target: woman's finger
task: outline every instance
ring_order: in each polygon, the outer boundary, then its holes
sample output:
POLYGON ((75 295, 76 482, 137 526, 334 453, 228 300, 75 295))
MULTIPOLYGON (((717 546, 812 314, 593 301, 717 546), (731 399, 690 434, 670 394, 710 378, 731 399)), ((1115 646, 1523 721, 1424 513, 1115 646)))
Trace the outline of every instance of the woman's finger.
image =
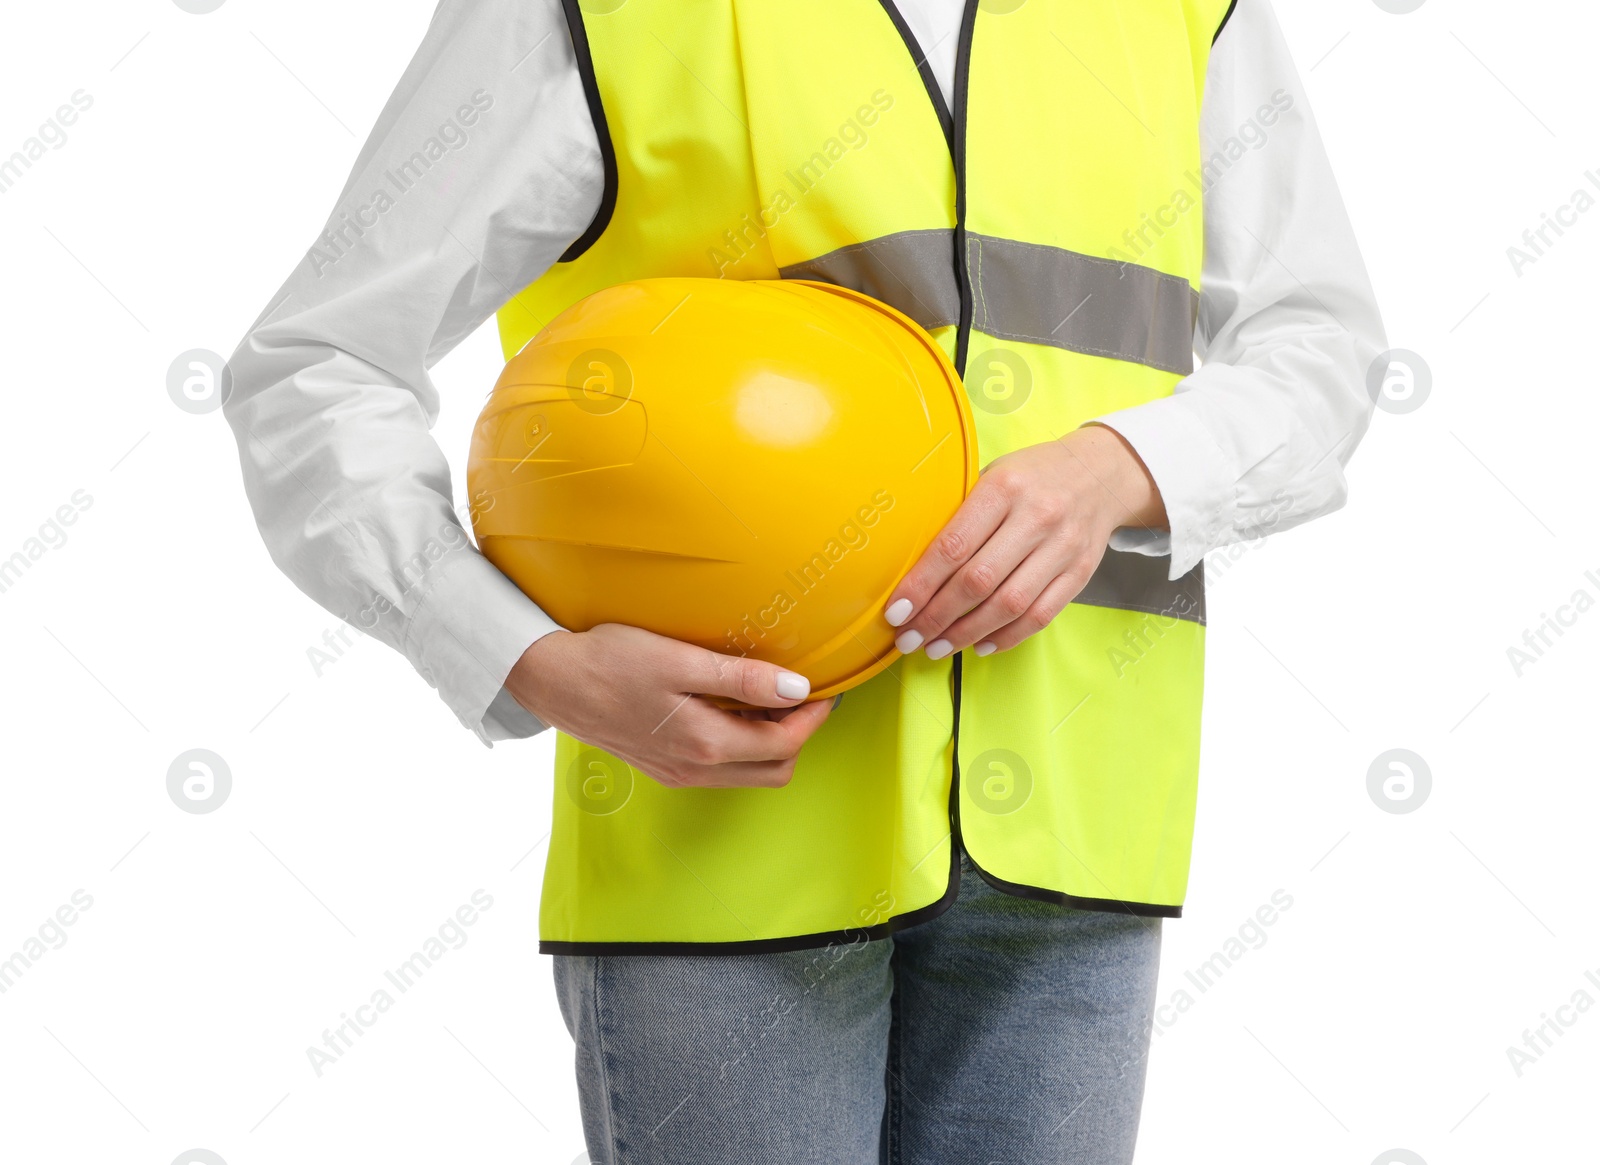
MULTIPOLYGON (((993 600, 996 593, 1038 549, 1043 532, 1018 519, 1018 511, 1012 510, 1002 525, 972 557, 955 571, 900 631, 895 645, 904 654, 926 646, 930 657, 937 659, 949 654, 948 643, 942 651, 934 646, 948 638, 948 629, 970 613, 993 600)), ((1037 587, 1042 588, 1056 572, 1039 569, 1037 587)))
POLYGON ((928 647, 928 657, 937 659, 976 644, 1027 617, 1034 605, 1056 581, 1079 569, 1075 556, 1064 554, 1060 547, 1047 544, 1037 548, 997 585, 982 603, 953 622, 928 647))
POLYGON ((981 477, 973 491, 896 588, 886 605, 884 615, 891 626, 905 627, 962 565, 1001 527, 1012 504, 1011 496, 981 477))
POLYGON ((1082 590, 1087 578, 1076 573, 1061 574, 1044 589, 1022 615, 979 639, 975 645, 975 653, 984 656, 1013 648, 1050 624, 1082 590))

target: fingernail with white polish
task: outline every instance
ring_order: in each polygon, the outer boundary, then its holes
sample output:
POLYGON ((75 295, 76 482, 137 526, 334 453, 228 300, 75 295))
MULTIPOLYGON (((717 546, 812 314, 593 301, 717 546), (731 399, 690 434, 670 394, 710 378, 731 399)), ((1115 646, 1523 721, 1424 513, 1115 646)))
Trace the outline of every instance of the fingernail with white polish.
POLYGON ((953 649, 951 643, 944 639, 938 639, 929 644, 926 650, 926 657, 931 660, 938 660, 950 655, 953 649))
POLYGON ((997 644, 987 641, 980 644, 974 649, 977 656, 982 657, 992 654, 997 650, 997 644))
POLYGON ((776 691, 780 698, 787 699, 803 699, 810 693, 810 685, 807 679, 799 674, 785 671, 778 674, 776 681, 776 691))
POLYGON ((900 635, 895 641, 897 650, 903 654, 910 654, 923 644, 923 637, 921 633, 915 630, 908 630, 900 635))
POLYGON ((909 599, 903 598, 891 604, 885 611, 884 616, 889 625, 897 627, 905 623, 912 613, 913 605, 909 599))

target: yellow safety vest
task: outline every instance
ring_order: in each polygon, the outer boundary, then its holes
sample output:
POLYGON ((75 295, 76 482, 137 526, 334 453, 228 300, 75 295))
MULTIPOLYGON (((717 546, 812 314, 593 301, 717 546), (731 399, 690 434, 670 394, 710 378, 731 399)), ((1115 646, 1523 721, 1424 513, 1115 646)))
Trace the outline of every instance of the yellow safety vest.
MULTIPOLYGON (((959 38, 955 108, 950 110, 890 0, 565 0, 574 44, 606 163, 606 192, 598 218, 552 270, 512 299, 499 316, 505 354, 514 354, 552 317, 591 291, 651 276, 822 279, 868 292, 930 329, 963 374, 977 419, 981 461, 1060 437, 1096 416, 1168 395, 1191 368, 1203 244, 1198 125, 1209 54, 1229 0, 968 0, 959 38)), ((991 883, 1012 893, 1083 908, 1177 917, 1186 891, 1195 811, 1203 673, 1204 603, 1201 570, 1169 583, 1169 560, 1112 551, 1082 594, 1046 629, 1010 652, 932 661, 914 654, 850 693, 801 753, 793 780, 784 790, 666 789, 611 755, 563 735, 557 741, 553 827, 540 916, 545 953, 648 953, 785 950, 884 935, 935 915, 955 899, 962 846, 991 883)))

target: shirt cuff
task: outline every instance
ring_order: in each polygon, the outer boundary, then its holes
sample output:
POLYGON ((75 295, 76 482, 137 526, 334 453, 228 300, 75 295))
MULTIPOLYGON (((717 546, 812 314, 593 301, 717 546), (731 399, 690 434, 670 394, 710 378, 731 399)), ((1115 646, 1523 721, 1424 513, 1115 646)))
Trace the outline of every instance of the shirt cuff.
POLYGON ((521 706, 503 685, 490 704, 483 718, 483 737, 490 741, 527 738, 545 730, 549 726, 521 706))
POLYGON ((1231 519, 1237 476, 1223 450, 1189 412, 1181 383, 1177 394, 1099 417, 1090 422, 1111 428, 1129 443, 1150 473, 1163 500, 1168 518, 1168 530, 1119 529, 1112 535, 1111 548, 1154 556, 1171 556, 1169 579, 1182 579, 1211 550, 1224 543, 1231 519))
POLYGON ((469 547, 449 553, 431 567, 426 588, 410 620, 401 650, 467 728, 489 747, 493 741, 532 736, 547 726, 520 707, 504 688, 504 680, 526 649, 544 635, 562 629, 477 551, 469 547))

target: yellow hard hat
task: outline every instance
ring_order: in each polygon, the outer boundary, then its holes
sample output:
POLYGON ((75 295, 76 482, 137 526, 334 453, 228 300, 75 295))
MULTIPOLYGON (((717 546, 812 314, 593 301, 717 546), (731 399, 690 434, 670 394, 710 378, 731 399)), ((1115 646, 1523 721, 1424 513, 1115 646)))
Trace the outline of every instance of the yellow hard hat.
POLYGON ((861 293, 817 282, 660 278, 620 284, 587 297, 560 314, 508 363, 474 428, 467 479, 475 534, 482 553, 562 626, 578 632, 609 621, 634 626, 715 651, 764 659, 809 677, 816 700, 862 683, 895 659, 892 629, 881 614, 894 588, 966 497, 978 476, 976 433, 962 382, 934 340, 907 316, 861 293))

